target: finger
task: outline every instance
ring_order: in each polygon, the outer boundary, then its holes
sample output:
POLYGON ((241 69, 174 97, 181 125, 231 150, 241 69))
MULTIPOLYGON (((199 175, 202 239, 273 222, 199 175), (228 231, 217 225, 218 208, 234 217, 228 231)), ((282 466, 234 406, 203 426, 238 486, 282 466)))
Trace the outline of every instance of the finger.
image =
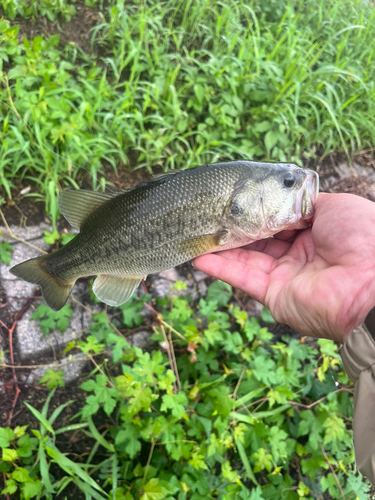
POLYGON ((274 258, 274 259, 278 259, 287 253, 291 247, 291 243, 282 240, 278 240, 274 238, 268 238, 270 239, 261 240, 241 248, 245 249, 263 253, 268 255, 274 258))
POLYGON ((217 254, 208 254, 199 257, 194 260, 195 266, 202 271, 231 285, 244 291, 259 302, 264 303, 269 284, 269 275, 263 271, 249 266, 241 262, 229 260, 217 254))
POLYGON ((243 248, 234 248, 236 249, 225 250, 220 252, 214 253, 226 259, 232 261, 236 261, 251 267, 257 268, 258 269, 269 274, 274 270, 278 263, 276 259, 269 255, 261 252, 243 248))

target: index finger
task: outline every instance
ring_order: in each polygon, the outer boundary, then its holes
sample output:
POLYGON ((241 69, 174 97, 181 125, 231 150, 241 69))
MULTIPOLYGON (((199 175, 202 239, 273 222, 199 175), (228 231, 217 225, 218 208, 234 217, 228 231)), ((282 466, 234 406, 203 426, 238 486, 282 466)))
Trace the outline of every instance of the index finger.
POLYGON ((264 302, 269 285, 269 274, 261 270, 241 262, 229 260, 222 256, 217 254, 207 254, 194 259, 194 265, 202 271, 231 285, 247 293, 256 300, 264 304, 264 302))
POLYGON ((288 252, 291 246, 291 242, 281 240, 274 238, 267 238, 269 239, 260 240, 240 248, 256 252, 260 252, 266 254, 270 256, 274 259, 278 259, 284 255, 288 252))

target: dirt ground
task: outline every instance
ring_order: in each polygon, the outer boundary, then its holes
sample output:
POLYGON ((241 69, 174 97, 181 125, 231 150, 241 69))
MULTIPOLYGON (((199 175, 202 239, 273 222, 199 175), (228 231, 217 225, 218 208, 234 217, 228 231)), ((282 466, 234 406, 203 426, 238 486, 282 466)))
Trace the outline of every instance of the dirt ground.
MULTIPOLYGON (((11 24, 20 26, 18 38, 21 42, 25 36, 29 41, 38 36, 43 36, 60 35, 60 48, 70 43, 73 49, 74 45, 80 48, 88 55, 95 53, 100 49, 91 39, 91 29, 100 22, 101 19, 98 10, 85 6, 84 0, 78 0, 74 5, 77 12, 76 16, 72 16, 70 22, 64 22, 59 16, 55 21, 51 21, 46 18, 41 16, 34 20, 33 19, 15 18, 11 24)), ((0 6, 0 16, 4 15, 0 6)))

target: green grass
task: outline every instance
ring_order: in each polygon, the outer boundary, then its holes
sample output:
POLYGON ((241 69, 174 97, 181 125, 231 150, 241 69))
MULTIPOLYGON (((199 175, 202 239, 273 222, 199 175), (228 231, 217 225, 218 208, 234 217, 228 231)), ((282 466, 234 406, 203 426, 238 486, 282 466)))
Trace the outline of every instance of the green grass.
MULTIPOLYGON (((59 14, 63 21, 68 21, 76 14, 76 10, 74 6, 76 0, 69 1, 63 0, 2 0, 2 7, 5 12, 6 16, 13 20, 16 16, 21 17, 34 19, 39 16, 46 16, 51 21, 55 21, 59 14)), ((91 4, 95 4, 97 0, 93 0, 91 4)))
POLYGON ((61 185, 75 184, 79 168, 85 168, 92 174, 94 188, 105 183, 101 173, 106 163, 117 169, 129 164, 134 168, 185 168, 222 159, 257 159, 301 162, 305 159, 339 151, 349 154, 374 145, 375 14, 370 4, 361 0, 305 1, 171 0, 128 3, 110 1, 110 6, 101 10, 101 22, 90 31, 93 54, 87 55, 75 43, 58 48, 58 36, 17 41, 17 26, 10 27, 9 18, 46 15, 52 20, 59 12, 63 17, 73 4, 65 0, 40 2, 20 0, 7 0, 2 4, 6 14, 0 24, 0 67, 3 85, 0 91, 0 183, 7 197, 20 180, 34 180, 39 186, 37 196, 44 199, 54 222, 58 214, 54 199, 61 185), (6 77, 14 106, 30 131, 10 107, 6 77))

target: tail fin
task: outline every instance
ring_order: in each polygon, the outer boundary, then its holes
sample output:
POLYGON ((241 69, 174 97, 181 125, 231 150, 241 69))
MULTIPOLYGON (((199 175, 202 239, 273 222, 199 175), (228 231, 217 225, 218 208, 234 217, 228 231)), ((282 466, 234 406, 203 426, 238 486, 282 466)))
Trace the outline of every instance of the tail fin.
POLYGON ((43 296, 48 306, 52 309, 56 311, 62 308, 65 304, 71 292, 74 283, 67 283, 60 280, 47 268, 46 261, 47 256, 40 256, 26 261, 11 268, 10 272, 16 276, 30 283, 36 284, 40 286, 42 291, 43 296))

